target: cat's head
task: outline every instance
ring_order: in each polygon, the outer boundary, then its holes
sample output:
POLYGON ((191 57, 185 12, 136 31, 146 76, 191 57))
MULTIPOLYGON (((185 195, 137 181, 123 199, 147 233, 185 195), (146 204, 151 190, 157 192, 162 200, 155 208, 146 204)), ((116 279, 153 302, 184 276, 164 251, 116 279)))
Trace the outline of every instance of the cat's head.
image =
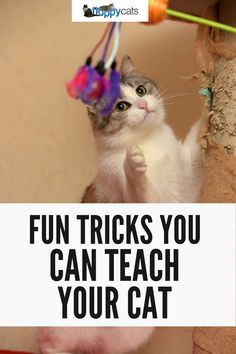
POLYGON ((113 3, 111 3, 110 5, 109 3, 109 8, 112 9, 116 8, 115 7, 113 3))
POLYGON ((87 10, 88 9, 88 5, 84 5, 83 8, 83 10, 87 10))
POLYGON ((134 134, 145 131, 145 128, 149 130, 161 123, 164 118, 164 112, 163 101, 160 96, 158 88, 154 82, 143 76, 137 71, 129 57, 125 56, 122 61, 120 70, 121 74, 121 91, 122 97, 116 101, 109 116, 103 118, 99 113, 99 104, 88 108, 88 110, 94 132, 105 137, 114 136, 130 133, 134 134))

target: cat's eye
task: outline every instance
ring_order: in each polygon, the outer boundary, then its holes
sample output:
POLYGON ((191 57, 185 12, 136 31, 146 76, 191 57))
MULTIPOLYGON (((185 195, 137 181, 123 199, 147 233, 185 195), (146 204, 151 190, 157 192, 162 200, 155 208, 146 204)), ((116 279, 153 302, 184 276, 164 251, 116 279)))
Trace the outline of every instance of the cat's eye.
POLYGON ((142 85, 141 85, 137 87, 136 92, 138 96, 142 97, 147 93, 147 89, 142 85))
POLYGON ((115 110, 118 112, 123 112, 127 111, 130 107, 131 105, 128 103, 124 101, 121 101, 117 103, 115 107, 115 110))

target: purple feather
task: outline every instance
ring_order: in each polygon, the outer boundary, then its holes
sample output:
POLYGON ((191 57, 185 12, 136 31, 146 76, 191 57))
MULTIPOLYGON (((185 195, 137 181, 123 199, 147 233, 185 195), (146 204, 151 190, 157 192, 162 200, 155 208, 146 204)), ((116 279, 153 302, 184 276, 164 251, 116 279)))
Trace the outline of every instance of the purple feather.
POLYGON ((118 98, 121 98, 120 79, 120 73, 114 69, 112 69, 110 74, 109 87, 106 91, 103 97, 103 99, 105 103, 101 109, 100 112, 102 116, 107 116, 110 114, 115 103, 118 98))

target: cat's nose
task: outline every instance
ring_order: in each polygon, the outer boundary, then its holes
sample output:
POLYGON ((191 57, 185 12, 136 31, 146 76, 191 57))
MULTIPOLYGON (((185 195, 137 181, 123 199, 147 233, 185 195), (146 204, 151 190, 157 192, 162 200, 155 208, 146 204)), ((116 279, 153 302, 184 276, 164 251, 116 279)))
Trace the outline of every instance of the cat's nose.
POLYGON ((147 105, 147 101, 144 99, 138 99, 137 102, 137 106, 140 110, 141 109, 147 110, 148 106, 147 105))

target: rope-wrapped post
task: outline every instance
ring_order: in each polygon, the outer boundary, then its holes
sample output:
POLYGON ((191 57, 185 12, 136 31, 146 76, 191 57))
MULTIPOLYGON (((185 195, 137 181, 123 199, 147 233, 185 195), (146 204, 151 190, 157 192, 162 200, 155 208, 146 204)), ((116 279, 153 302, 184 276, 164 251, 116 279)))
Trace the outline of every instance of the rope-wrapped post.
MULTIPOLYGON (((167 0, 151 0, 149 3, 149 25, 163 21, 168 15, 181 19, 194 22, 200 24, 198 32, 197 47, 197 52, 202 74, 202 90, 208 93, 206 103, 203 112, 203 116, 205 116, 205 125, 202 129, 201 134, 201 144, 204 151, 203 184, 201 194, 201 202, 216 203, 236 203, 236 27, 236 1, 228 0, 219 0, 217 12, 218 16, 207 18, 207 14, 203 14, 201 18, 173 10, 169 9, 167 0), (224 30, 224 32, 219 32, 219 30, 224 30)), ((193 354, 236 354, 236 328, 202 327, 193 329, 193 354)))
MULTIPOLYGON (((216 203, 236 203, 236 35, 233 34, 214 31, 214 32, 200 26, 198 31, 197 48, 197 53, 200 64, 204 89, 206 87, 212 91, 212 102, 207 102, 205 110, 205 125, 201 133, 201 142, 204 152, 204 166, 203 183, 201 197, 201 202, 216 203)), ((232 354, 236 353, 236 327, 198 327, 193 329, 193 354, 232 354)), ((236 2, 231 0, 220 0, 215 13, 218 20, 236 26, 236 2)), ((222 235, 222 237, 227 237, 227 235, 222 235)))

